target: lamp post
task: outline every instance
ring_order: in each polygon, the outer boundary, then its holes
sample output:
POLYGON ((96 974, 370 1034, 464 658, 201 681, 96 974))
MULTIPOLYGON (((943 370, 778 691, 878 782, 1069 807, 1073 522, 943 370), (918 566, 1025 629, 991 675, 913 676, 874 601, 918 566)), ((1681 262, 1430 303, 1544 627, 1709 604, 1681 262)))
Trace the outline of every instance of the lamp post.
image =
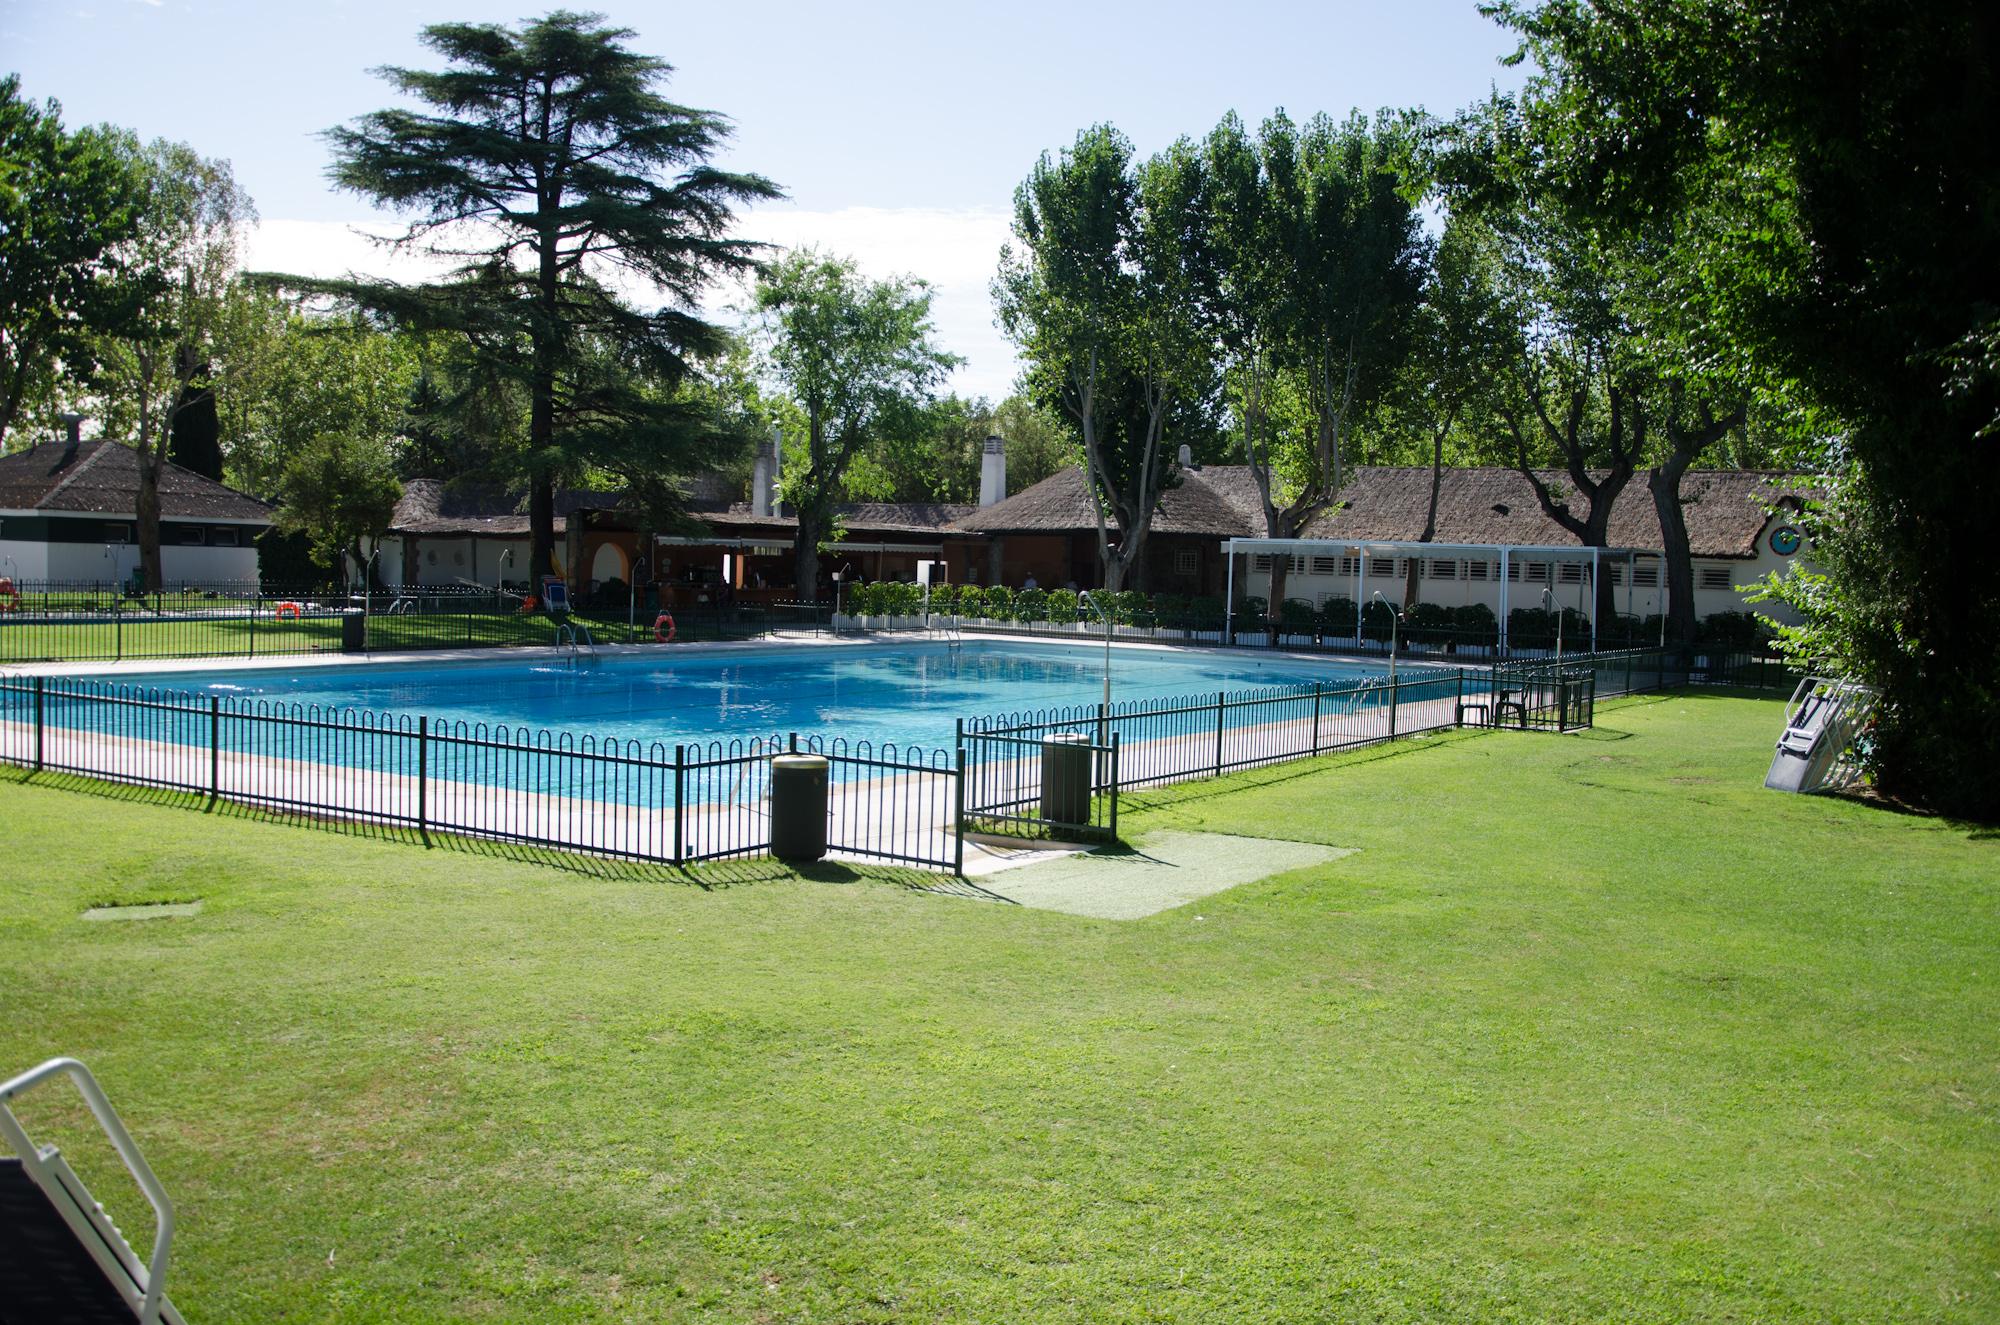
POLYGON ((1392 629, 1391 652, 1389 658, 1389 679, 1393 688, 1396 678, 1396 666, 1399 630, 1404 615, 1378 590, 1373 592, 1371 600, 1379 600, 1390 611, 1392 619, 1392 629))

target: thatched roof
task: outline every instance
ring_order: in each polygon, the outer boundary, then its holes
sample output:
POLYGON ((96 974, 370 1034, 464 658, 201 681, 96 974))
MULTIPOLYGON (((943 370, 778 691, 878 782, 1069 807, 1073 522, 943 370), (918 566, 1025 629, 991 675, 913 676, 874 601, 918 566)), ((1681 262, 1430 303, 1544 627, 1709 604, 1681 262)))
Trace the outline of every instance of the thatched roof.
MULTIPOLYGON (((134 449, 108 439, 80 443, 72 450, 67 442, 45 442, 0 458, 0 510, 135 517, 139 482, 139 459, 134 449)), ((163 465, 159 480, 161 514, 165 519, 269 523, 272 509, 267 503, 170 462, 163 465)))
MULTIPOLYGON (((388 532, 395 535, 525 537, 530 533, 526 490, 451 484, 435 479, 412 479, 406 483, 388 532)), ((554 532, 561 535, 566 529, 566 517, 580 510, 600 510, 617 506, 623 494, 572 489, 556 490, 554 532)))
MULTIPOLYGON (((1449 468, 1443 471, 1434 541, 1445 543, 1565 546, 1579 541, 1544 513, 1527 478, 1508 468, 1449 468)), ((1682 496, 1693 556, 1725 558, 1753 556, 1771 504, 1802 492, 1796 477, 1769 471, 1692 471, 1683 478, 1682 496)), ((1423 535, 1432 475, 1428 467, 1361 467, 1353 471, 1336 507, 1317 518, 1307 529, 1308 537, 1378 541, 1415 541, 1423 535)), ((1658 551, 1663 541, 1653 501, 1641 472, 1622 490, 1613 507, 1606 538, 1610 546, 1658 551)), ((1546 470, 1539 475, 1558 494, 1574 488, 1567 475, 1546 470)), ((1580 515, 1588 509, 1588 502, 1578 497, 1571 507, 1580 515)))
MULTIPOLYGON (((1434 542, 1562 546, 1579 541, 1544 513, 1528 480, 1511 468, 1448 468, 1443 472, 1434 542)), ((1796 477, 1768 471, 1693 471, 1683 479, 1683 495, 1693 554, 1705 557, 1750 557, 1768 518, 1765 507, 1802 492, 1796 477)), ((1419 540, 1424 532, 1432 472, 1426 467, 1362 466, 1350 471, 1337 506, 1311 522, 1306 537, 1390 542, 1419 540)), ((1267 533, 1253 474, 1247 466, 1216 465, 1181 472, 1181 484, 1164 492, 1152 532, 1220 537, 1262 537, 1267 533)), ((958 530, 996 534, 1078 533, 1095 530, 1095 515, 1081 470, 1071 467, 1006 500, 957 520, 958 530)), ((1663 539, 1642 473, 1630 482, 1615 503, 1608 538, 1611 546, 1658 550, 1663 539)), ((1541 476, 1558 493, 1571 488, 1567 475, 1548 471, 1541 476)))
MULTIPOLYGON (((1152 533, 1228 536, 1247 535, 1253 531, 1252 513, 1258 506, 1249 471, 1245 467, 1213 466, 1198 470, 1182 470, 1180 485, 1166 490, 1151 526, 1152 533)), ((1081 470, 1069 467, 1005 500, 973 511, 954 522, 957 531, 1000 534, 1059 533, 1095 531, 1096 511, 1081 470)))
MULTIPOLYGON (((917 535, 935 537, 945 534, 952 522, 976 509, 966 504, 914 502, 910 503, 842 503, 834 508, 848 535, 917 535)), ((693 515, 717 535, 748 535, 762 533, 790 534, 798 528, 795 515, 757 516, 748 503, 736 502, 693 508, 693 515)))

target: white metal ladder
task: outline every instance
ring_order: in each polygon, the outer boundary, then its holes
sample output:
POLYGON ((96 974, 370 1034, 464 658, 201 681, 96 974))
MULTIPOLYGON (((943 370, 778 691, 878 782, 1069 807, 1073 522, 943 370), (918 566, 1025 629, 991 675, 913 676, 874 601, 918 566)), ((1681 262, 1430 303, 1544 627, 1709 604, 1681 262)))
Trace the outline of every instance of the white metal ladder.
POLYGON ((1855 742, 1873 716, 1877 694, 1872 688, 1840 678, 1807 676, 1800 682, 1787 706, 1785 731, 1779 738, 1765 783, 1766 788, 1799 793, 1842 789, 1860 779, 1860 767, 1854 751, 1855 742))
POLYGON ((136 1321, 141 1325, 185 1325, 165 1295, 165 1280, 175 1225, 174 1206, 90 1071, 75 1058, 57 1057, 0 1085, 0 1131, 19 1158, 0 1158, 0 1197, 12 1234, 0 1247, 0 1298, 20 1320, 136 1321), (59 1074, 69 1076, 155 1212, 155 1241, 144 1263, 57 1149, 33 1142, 12 1109, 15 1098, 59 1074))

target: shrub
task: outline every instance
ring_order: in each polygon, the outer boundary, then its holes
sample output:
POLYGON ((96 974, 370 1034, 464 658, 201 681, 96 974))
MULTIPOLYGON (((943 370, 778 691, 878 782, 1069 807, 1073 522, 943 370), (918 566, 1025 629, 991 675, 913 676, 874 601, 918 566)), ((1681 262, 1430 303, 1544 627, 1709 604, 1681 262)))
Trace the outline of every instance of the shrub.
POLYGON ((1022 622, 1032 622, 1046 619, 1048 610, 1048 593, 1038 587, 1023 590, 1014 597, 1013 610, 1015 619, 1022 622))
POLYGON ((1765 619, 1754 613, 1743 611, 1722 611, 1701 618, 1697 625, 1697 642, 1746 649, 1758 648, 1766 644, 1772 635, 1765 619))
POLYGON ((1113 607, 1114 619, 1117 624, 1131 626, 1149 626, 1154 624, 1149 596, 1138 590, 1125 590, 1116 594, 1113 607))
POLYGON ((1239 609, 1234 616, 1238 627, 1251 627, 1262 624, 1267 618, 1269 609, 1268 600, 1263 596, 1249 595, 1243 598, 1239 609))
POLYGON ((859 617, 881 615, 879 586, 864 582, 850 584, 846 588, 844 603, 847 614, 859 617))
POLYGON ((1074 623, 1078 618, 1078 596, 1074 591, 1067 589, 1051 590, 1047 595, 1047 613, 1049 621, 1061 623, 1074 623))
POLYGON ((1005 622, 1013 619, 1013 591, 1006 586, 997 584, 986 588, 984 595, 987 617, 996 621, 1005 622))
POLYGON ((1335 596, 1325 600, 1317 613, 1319 625, 1325 633, 1343 636, 1352 636, 1356 626, 1356 602, 1347 596, 1335 596))
POLYGON ((1454 610, 1443 605, 1427 602, 1419 602, 1406 610, 1403 634, 1404 639, 1420 643, 1442 643, 1455 638, 1454 610))
POLYGON ((1312 632, 1318 624, 1318 612, 1309 600, 1288 597, 1280 605, 1280 622, 1289 633, 1312 632))
POLYGON ((1498 619, 1492 608, 1482 603, 1475 603, 1460 606, 1452 610, 1452 624, 1462 642, 1469 644, 1491 647, 1497 643, 1498 619))
POLYGON ((1221 628, 1225 621, 1227 604, 1218 596, 1201 595, 1189 599, 1187 622, 1191 628, 1208 630, 1221 628))
POLYGON ((1394 609, 1385 601, 1371 598, 1362 609, 1362 632, 1364 639, 1388 641, 1400 633, 1396 625, 1394 609))
POLYGON ((955 609, 959 615, 971 618, 984 618, 987 614, 985 593, 979 585, 966 584, 958 587, 955 597, 955 609))
POLYGON ((1189 615, 1189 601, 1186 596, 1162 593, 1153 596, 1149 608, 1154 624, 1158 626, 1177 629, 1186 627, 1189 615))

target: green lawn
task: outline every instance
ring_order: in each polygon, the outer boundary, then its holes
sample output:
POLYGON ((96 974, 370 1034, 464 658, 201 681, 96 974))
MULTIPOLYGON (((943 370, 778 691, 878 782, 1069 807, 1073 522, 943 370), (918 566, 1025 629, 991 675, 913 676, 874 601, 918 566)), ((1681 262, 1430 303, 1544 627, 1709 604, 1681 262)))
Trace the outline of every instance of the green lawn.
MULTIPOLYGON (((1167 825, 1330 842, 1358 853, 1136 922, 1095 921, 918 891, 893 877, 795 879, 764 865, 721 872, 707 889, 639 869, 572 870, 0 782, 0 1063, 23 1066, 62 1050, 92 1062, 183 1206, 174 1295, 191 1320, 1238 1321, 1994 1321, 2000 1313, 2000 844, 1994 831, 1759 790, 1778 704, 1706 695, 1600 706, 1598 730, 1581 736, 1467 733, 1128 800, 1123 822, 1137 839, 1167 825), (196 918, 109 924, 78 919, 90 903, 200 898, 196 918)), ((99 1149, 78 1146, 102 1194, 133 1208, 99 1149)), ((79 1136, 75 1109, 37 1112, 79 1136)))

